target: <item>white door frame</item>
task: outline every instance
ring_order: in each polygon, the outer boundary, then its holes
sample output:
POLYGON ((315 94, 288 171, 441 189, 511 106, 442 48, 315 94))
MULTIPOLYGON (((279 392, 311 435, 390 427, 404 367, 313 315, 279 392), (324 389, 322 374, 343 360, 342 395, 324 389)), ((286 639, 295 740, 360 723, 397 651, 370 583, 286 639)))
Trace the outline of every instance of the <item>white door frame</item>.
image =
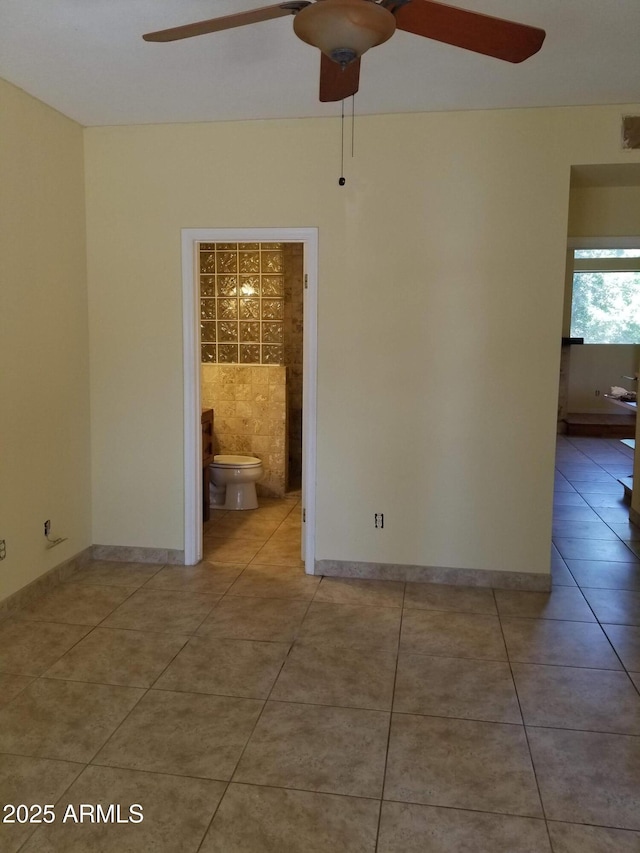
POLYGON ((200 313, 200 302, 197 255, 199 242, 303 242, 304 283, 303 384, 303 421, 302 502, 305 520, 302 527, 302 552, 306 573, 314 574, 315 544, 316 429, 316 405, 318 228, 201 228, 197 229, 182 229, 183 360, 184 382, 184 552, 186 565, 194 565, 202 559, 202 479, 200 313))

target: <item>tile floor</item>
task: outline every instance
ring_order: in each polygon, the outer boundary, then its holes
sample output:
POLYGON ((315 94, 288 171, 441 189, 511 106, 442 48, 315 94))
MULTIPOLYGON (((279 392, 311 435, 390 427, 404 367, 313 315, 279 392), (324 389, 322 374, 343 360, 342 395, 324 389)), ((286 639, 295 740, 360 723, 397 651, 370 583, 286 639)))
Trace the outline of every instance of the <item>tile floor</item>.
POLYGON ((552 853, 639 853, 640 840, 640 531, 630 526, 616 477, 630 473, 630 452, 616 441, 560 438, 558 445, 552 594, 308 577, 301 571, 299 502, 266 500, 254 513, 216 513, 207 527, 205 561, 196 568, 96 562, 0 626, 0 798, 3 803, 54 804, 54 824, 0 824, 2 853, 147 853, 552 853), (119 805, 121 823, 74 822, 80 805, 119 805), (143 805, 143 822, 126 822, 132 802, 143 805))

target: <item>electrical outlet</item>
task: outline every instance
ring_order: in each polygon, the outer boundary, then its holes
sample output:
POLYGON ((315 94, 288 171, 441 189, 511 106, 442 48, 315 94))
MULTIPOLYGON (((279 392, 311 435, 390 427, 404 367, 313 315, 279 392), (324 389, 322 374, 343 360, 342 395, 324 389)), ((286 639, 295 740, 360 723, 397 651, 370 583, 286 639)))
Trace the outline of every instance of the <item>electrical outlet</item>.
POLYGON ((50 534, 51 530, 51 521, 47 519, 44 523, 44 535, 47 536, 50 534))
POLYGON ((374 529, 384 529, 384 513, 374 513, 374 529))
POLYGON ((6 557, 6 543, 4 539, 3 539, 1 540, 0 541, 0 560, 4 560, 6 557))
POLYGON ((598 397, 600 396, 600 390, 595 390, 595 396, 598 397))

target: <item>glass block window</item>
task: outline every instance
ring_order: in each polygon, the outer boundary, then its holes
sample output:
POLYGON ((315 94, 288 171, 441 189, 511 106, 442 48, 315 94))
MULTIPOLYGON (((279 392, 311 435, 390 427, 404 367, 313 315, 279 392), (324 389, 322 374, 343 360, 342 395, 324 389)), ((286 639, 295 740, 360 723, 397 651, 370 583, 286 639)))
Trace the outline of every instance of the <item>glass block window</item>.
POLYGON ((283 245, 276 243, 200 243, 199 248, 199 267, 201 326, 201 358, 204 363, 284 364, 284 280, 283 245))

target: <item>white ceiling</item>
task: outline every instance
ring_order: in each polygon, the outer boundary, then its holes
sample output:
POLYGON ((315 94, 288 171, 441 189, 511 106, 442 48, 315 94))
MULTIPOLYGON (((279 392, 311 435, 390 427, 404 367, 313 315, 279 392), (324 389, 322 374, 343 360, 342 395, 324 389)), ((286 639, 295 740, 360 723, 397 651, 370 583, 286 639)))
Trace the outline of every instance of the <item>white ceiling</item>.
MULTIPOLYGON (((270 4, 273 0, 15 0, 0 0, 0 76, 86 126, 147 123, 327 116, 339 114, 341 105, 318 103, 319 52, 295 38, 290 17, 167 44, 148 44, 141 39, 143 33, 270 4)), ((548 33, 541 52, 518 66, 502 62, 399 31, 387 42, 363 56, 360 89, 354 104, 357 114, 640 102, 640 0, 454 0, 456 5, 540 27, 548 33)))

